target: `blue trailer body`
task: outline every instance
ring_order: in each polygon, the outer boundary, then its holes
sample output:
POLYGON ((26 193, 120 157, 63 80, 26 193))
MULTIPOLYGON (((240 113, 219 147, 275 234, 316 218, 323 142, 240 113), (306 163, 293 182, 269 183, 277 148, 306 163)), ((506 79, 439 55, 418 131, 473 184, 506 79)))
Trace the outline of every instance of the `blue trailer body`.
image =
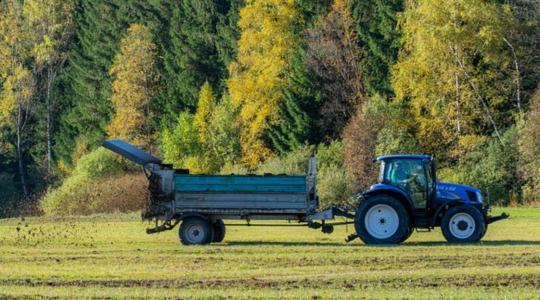
POLYGON ((176 174, 174 178, 174 211, 178 214, 197 211, 203 213, 213 212, 215 214, 219 214, 221 218, 235 218, 239 215, 254 217, 263 214, 295 214, 305 215, 315 203, 311 203, 309 182, 307 176, 265 175, 198 175, 176 174))
POLYGON ((273 176, 235 175, 187 175, 181 174, 174 177, 175 191, 178 193, 192 192, 199 193, 208 193, 212 192, 219 193, 293 193, 305 194, 307 189, 306 176, 281 176, 277 175, 273 176))

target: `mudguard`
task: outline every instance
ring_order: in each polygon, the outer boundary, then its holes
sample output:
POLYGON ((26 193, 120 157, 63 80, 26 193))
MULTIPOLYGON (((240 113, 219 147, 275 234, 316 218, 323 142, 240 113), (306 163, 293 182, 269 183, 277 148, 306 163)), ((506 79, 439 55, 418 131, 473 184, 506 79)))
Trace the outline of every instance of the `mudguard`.
POLYGON ((378 183, 373 185, 367 190, 361 193, 363 197, 367 197, 371 195, 380 194, 387 194, 392 195, 405 201, 408 205, 407 210, 412 213, 414 206, 413 202, 405 191, 397 186, 382 183, 378 183))

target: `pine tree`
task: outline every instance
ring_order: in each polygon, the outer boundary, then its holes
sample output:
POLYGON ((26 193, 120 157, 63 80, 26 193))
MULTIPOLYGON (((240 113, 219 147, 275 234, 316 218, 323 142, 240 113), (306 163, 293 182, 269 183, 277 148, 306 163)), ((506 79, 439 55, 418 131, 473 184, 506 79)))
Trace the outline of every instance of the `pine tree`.
POLYGON ((109 136, 123 139, 146 149, 151 149, 153 130, 150 125, 151 112, 150 108, 151 102, 156 93, 158 86, 158 77, 155 68, 157 53, 156 46, 152 40, 152 34, 148 28, 137 23, 133 23, 129 28, 125 37, 121 41, 121 48, 111 67, 110 74, 114 77, 112 99, 115 109, 115 115, 108 127, 109 136))
POLYGON ((348 5, 356 25, 360 46, 366 50, 366 54, 363 60, 364 81, 367 91, 372 95, 376 93, 387 96, 392 94, 392 89, 390 81, 390 68, 397 60, 397 56, 401 45, 400 40, 400 33, 397 27, 397 14, 404 10, 404 0, 349 0, 348 5))
POLYGON ((292 0, 265 0, 261 1, 249 1, 240 12, 239 26, 241 30, 241 35, 238 45, 238 58, 229 66, 230 74, 228 86, 232 104, 240 107, 240 119, 242 124, 241 139, 243 162, 253 169, 263 160, 272 154, 266 143, 263 139, 267 122, 276 122, 278 118, 277 109, 283 98, 281 91, 287 84, 284 74, 292 51, 298 43, 298 29, 301 19, 292 0))

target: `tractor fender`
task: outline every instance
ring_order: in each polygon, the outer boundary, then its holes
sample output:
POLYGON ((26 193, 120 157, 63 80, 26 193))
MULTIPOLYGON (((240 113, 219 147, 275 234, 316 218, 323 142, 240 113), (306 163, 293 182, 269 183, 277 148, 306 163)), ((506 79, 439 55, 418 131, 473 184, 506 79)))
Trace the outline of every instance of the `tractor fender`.
MULTIPOLYGON (((431 221, 431 226, 436 226, 437 222, 441 220, 444 214, 449 208, 460 205, 468 205, 463 200, 459 199, 455 199, 455 200, 450 201, 442 204, 436 209, 431 221)), ((479 209, 480 213, 481 212, 485 220, 485 213, 483 213, 482 209, 479 209)), ((478 210, 478 206, 470 205, 477 208, 478 210)))
POLYGON ((362 193, 362 195, 365 198, 375 195, 388 195, 393 197, 400 201, 403 205, 407 211, 409 213, 410 217, 414 219, 414 211, 413 207, 414 207, 412 200, 408 196, 403 190, 397 187, 391 185, 383 184, 376 184, 372 186, 368 190, 362 193))

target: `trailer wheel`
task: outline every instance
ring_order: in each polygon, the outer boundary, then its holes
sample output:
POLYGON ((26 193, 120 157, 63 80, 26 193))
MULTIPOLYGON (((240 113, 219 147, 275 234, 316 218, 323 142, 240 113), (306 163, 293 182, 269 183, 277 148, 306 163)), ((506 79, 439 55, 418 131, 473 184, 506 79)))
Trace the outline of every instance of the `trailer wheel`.
POLYGON ((215 223, 213 225, 214 232, 214 236, 212 242, 217 243, 222 242, 225 236, 226 230, 225 224, 224 223, 222 219, 217 219, 215 223))
POLYGON ((212 240, 214 231, 211 224, 208 220, 198 217, 190 217, 183 220, 180 227, 179 231, 179 235, 181 243, 185 245, 198 245, 209 244, 212 240))
POLYGON ((390 196, 384 195, 375 195, 364 200, 360 203, 357 209, 355 219, 355 228, 358 235, 365 244, 398 244, 406 240, 412 232, 409 219, 409 215, 404 206, 396 199, 390 196))
POLYGON ((444 236, 447 241, 453 243, 468 243, 477 242, 482 238, 486 231, 486 226, 485 221, 480 211, 474 207, 466 205, 461 205, 450 208, 444 215, 441 224, 441 228, 444 236))

